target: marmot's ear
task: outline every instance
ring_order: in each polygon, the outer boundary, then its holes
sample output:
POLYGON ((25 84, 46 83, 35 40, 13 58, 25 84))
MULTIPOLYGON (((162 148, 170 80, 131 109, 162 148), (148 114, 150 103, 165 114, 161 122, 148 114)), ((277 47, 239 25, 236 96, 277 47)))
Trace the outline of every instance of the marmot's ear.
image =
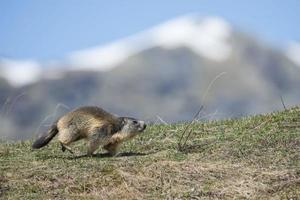
POLYGON ((127 121, 125 117, 120 117, 121 121, 122 128, 126 123, 127 121))

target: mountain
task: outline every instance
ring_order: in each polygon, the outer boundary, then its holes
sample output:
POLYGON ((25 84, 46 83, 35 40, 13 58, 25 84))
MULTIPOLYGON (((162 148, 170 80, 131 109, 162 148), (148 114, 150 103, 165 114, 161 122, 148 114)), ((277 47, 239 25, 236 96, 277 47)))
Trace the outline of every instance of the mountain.
POLYGON ((300 43, 294 42, 290 42, 290 44, 288 46, 286 53, 287 57, 300 67, 300 43))
POLYGON ((148 49, 158 46, 171 49, 183 46, 189 47, 199 54, 207 58, 220 61, 225 60, 230 55, 231 47, 228 43, 228 39, 231 33, 231 27, 226 21, 218 17, 214 17, 200 18, 195 15, 188 15, 168 21, 148 30, 144 31, 123 39, 101 46, 75 52, 74 52, 69 55, 69 59, 73 67, 82 68, 84 69, 89 68, 106 70, 114 67, 129 57, 148 49))
MULTIPOLYGON (((26 139, 35 136, 46 129, 61 114, 82 105, 95 105, 100 106, 109 111, 121 115, 129 115, 155 122, 171 123, 191 119, 202 104, 204 109, 200 118, 210 120, 240 117, 282 109, 281 96, 286 106, 299 105, 300 101, 299 87, 300 83, 300 68, 282 51, 253 36, 237 30, 220 18, 198 18, 194 16, 188 16, 172 20, 149 30, 110 44, 76 52, 70 54, 63 63, 53 67, 32 64, 28 71, 16 70, 8 76, 3 75, 8 81, 0 79, 1 97, 0 105, 3 105, 0 124, 2 137, 6 139, 26 139), (23 76, 30 77, 22 84, 15 84, 14 78, 20 77, 24 80, 23 76), (212 85, 213 79, 222 74, 212 85), (15 72, 21 75, 14 76, 15 72)), ((9 65, 0 62, 0 72, 9 69, 9 65)))

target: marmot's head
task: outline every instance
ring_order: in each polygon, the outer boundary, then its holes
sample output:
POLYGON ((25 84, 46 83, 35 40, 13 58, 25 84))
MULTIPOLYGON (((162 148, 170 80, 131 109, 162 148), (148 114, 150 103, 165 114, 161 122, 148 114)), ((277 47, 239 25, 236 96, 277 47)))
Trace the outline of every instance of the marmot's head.
POLYGON ((144 121, 138 120, 134 118, 128 117, 122 117, 120 118, 122 122, 120 133, 121 132, 122 134, 126 134, 128 138, 129 138, 133 137, 142 132, 145 130, 147 125, 146 124, 144 121))

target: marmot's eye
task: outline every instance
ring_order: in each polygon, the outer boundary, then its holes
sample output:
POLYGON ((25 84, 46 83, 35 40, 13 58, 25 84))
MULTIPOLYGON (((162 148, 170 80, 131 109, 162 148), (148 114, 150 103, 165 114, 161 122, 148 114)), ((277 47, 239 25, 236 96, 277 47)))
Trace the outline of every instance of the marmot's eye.
POLYGON ((134 120, 133 123, 134 124, 138 124, 138 121, 134 120))

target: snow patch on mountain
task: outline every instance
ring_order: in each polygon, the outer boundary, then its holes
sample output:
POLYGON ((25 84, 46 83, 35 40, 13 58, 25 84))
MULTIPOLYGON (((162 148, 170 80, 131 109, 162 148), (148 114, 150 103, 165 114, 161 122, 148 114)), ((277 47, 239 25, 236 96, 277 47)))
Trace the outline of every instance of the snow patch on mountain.
POLYGON ((230 56, 231 51, 231 47, 228 41, 231 31, 230 27, 226 21, 221 18, 217 17, 209 17, 202 20, 197 20, 197 18, 191 16, 189 17, 184 17, 170 21, 157 27, 152 32, 153 37, 156 44, 161 45, 165 47, 174 48, 181 46, 185 46, 189 47, 201 55, 207 58, 218 61, 222 61, 226 59, 230 56))
POLYGON ((295 42, 291 42, 288 47, 286 54, 288 58, 294 62, 294 63, 300 67, 300 43, 295 42))
POLYGON ((223 19, 219 17, 212 17, 200 18, 195 15, 188 15, 171 20, 150 29, 129 37, 101 46, 78 51, 70 54, 69 57, 70 62, 74 69, 84 69, 109 70, 127 58, 141 51, 155 46, 159 46, 167 48, 174 48, 184 46, 191 48, 197 53, 207 58, 220 62, 225 60, 230 56, 231 48, 228 39, 231 33, 231 29, 228 23, 223 19))
MULTIPOLYGON (((0 76, 5 77, 13 86, 20 86, 32 83, 42 78, 52 79, 61 76, 64 70, 87 70, 106 71, 111 69, 116 66, 129 57, 147 49, 158 46, 169 49, 185 46, 193 50, 200 55, 209 59, 219 62, 226 60, 231 55, 231 47, 228 40, 231 34, 231 27, 225 20, 219 17, 209 17, 201 18, 196 15, 187 15, 170 20, 144 31, 128 37, 117 40, 107 44, 73 52, 68 55, 63 70, 60 70, 56 67, 46 67, 48 63, 41 64, 33 60, 24 60, 0 59, 0 76)), ((61 61, 58 61, 58 66, 61 61)))
POLYGON ((33 60, 17 60, 5 59, 1 59, 0 62, 0 74, 3 78, 7 79, 8 82, 14 86, 20 86, 35 82, 36 81, 40 78, 42 73, 42 69, 39 63, 33 60))

